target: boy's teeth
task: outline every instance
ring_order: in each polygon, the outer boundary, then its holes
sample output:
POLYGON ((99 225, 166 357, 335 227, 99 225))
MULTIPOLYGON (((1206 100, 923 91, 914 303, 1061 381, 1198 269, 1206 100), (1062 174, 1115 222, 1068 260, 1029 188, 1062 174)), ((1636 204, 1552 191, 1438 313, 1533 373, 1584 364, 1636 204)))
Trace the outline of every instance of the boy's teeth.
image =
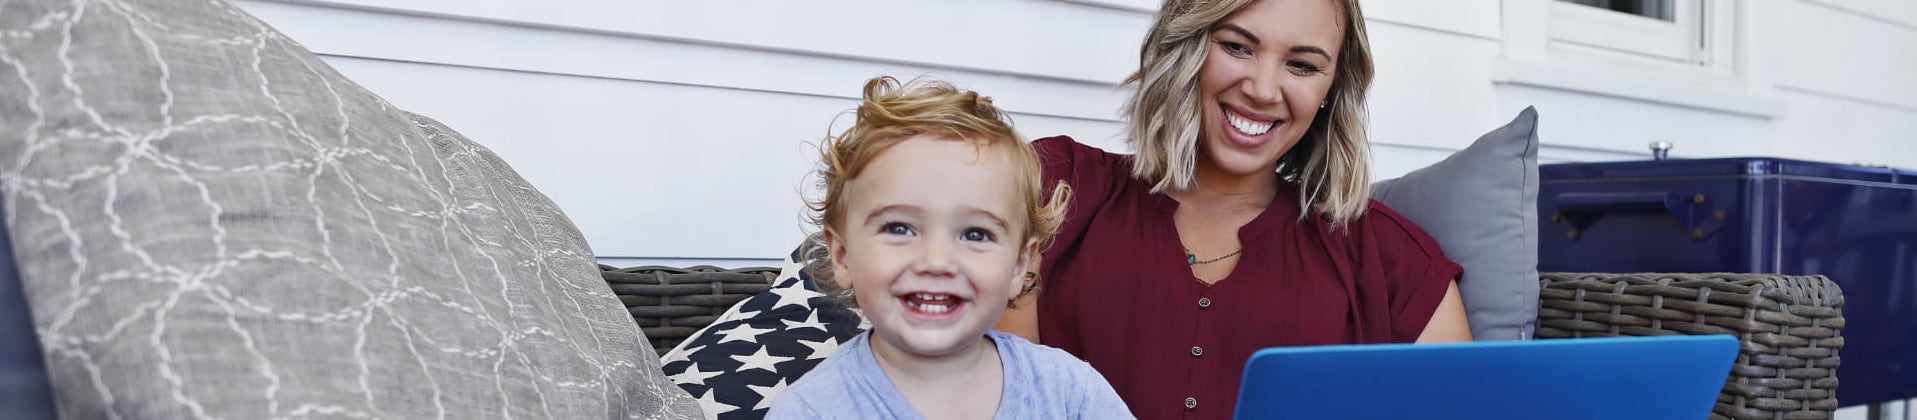
POLYGON ((1238 131, 1247 135, 1261 135, 1269 131, 1275 124, 1259 124, 1243 119, 1232 113, 1226 112, 1228 122, 1238 131))
POLYGON ((909 295, 905 304, 922 312, 938 314, 949 312, 957 306, 957 298, 951 295, 946 294, 926 293, 914 293, 909 295))

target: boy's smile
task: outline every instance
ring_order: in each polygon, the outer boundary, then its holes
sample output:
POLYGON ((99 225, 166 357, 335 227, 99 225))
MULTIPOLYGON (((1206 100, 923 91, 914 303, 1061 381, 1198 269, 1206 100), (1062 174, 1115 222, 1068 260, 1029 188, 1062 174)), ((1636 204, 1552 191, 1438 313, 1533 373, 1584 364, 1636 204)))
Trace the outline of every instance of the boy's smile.
POLYGON ((920 135, 899 142, 874 156, 860 174, 845 182, 845 209, 836 229, 828 229, 827 240, 839 283, 851 287, 859 304, 873 325, 873 350, 882 356, 925 357, 951 356, 979 348, 984 332, 998 322, 1008 302, 1018 291, 1032 245, 1026 240, 1025 208, 1017 193, 1014 167, 1004 151, 975 142, 920 135))

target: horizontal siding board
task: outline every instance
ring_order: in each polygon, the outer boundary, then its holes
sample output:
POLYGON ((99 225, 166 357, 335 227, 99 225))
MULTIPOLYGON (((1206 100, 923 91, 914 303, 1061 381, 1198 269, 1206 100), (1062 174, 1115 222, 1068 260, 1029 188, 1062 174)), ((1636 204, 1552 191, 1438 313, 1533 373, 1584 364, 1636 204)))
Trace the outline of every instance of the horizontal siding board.
POLYGON ((1917 69, 1917 28, 1867 18, 1817 4, 1796 1, 1748 2, 1747 7, 1752 7, 1754 66, 1772 75, 1779 86, 1888 103, 1908 108, 1917 108, 1917 77, 1910 77, 1912 69, 1917 69))
POLYGON ((677 1, 552 0, 537 2, 506 0, 280 0, 284 3, 376 10, 485 22, 534 26, 584 32, 731 45, 841 57, 869 57, 952 68, 992 70, 1024 75, 1113 84, 1128 74, 1135 62, 1135 46, 1149 24, 1149 14, 1064 2, 1018 0, 916 1, 870 0, 797 2, 778 0, 677 1))
POLYGON ((932 74, 994 97, 1001 106, 1021 112, 1071 118, 1111 121, 1122 95, 1113 84, 1076 82, 833 57, 558 30, 495 25, 478 22, 303 5, 245 2, 249 11, 269 21, 321 55, 441 64, 457 66, 803 94, 855 99, 864 80, 883 74, 904 78, 932 74))

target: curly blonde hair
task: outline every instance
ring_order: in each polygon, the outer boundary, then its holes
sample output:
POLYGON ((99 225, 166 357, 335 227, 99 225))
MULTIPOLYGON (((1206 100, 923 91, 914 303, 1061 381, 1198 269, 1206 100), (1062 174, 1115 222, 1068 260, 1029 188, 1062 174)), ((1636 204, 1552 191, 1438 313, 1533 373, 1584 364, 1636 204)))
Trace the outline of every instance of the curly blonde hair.
MULTIPOLYGON (((1017 243, 1036 240, 1040 250, 1049 245, 1059 226, 1071 190, 1063 181, 1050 188, 1051 200, 1046 200, 1039 160, 1035 148, 1017 134, 1006 115, 987 97, 957 88, 946 82, 921 78, 902 85, 892 77, 882 76, 867 80, 863 90, 863 101, 854 112, 855 124, 837 136, 828 136, 819 144, 820 162, 814 173, 825 196, 817 200, 807 200, 810 223, 822 230, 838 230, 844 222, 845 183, 857 177, 876 156, 903 140, 926 134, 944 140, 970 142, 981 148, 996 148, 1005 152, 1014 166, 1016 187, 1026 215, 1017 243)), ((819 289, 855 307, 856 302, 846 297, 848 291, 832 280, 829 263, 813 263, 809 268, 819 289)), ((1028 273, 1021 291, 1013 300, 1035 292, 1038 282, 1035 275, 1028 273)))
MULTIPOLYGON (((1123 82, 1133 92, 1123 111, 1130 121, 1126 139, 1136 153, 1133 176, 1152 185, 1152 192, 1181 191, 1192 189, 1201 128, 1198 80, 1214 25, 1257 0, 1165 0, 1140 50, 1140 67, 1123 82)), ((1332 0, 1341 7, 1345 29, 1326 110, 1319 112, 1301 139, 1275 166, 1282 180, 1300 185, 1305 193, 1299 194, 1299 208, 1315 210, 1336 227, 1362 216, 1369 199, 1370 169, 1365 127, 1365 97, 1374 73, 1362 11, 1357 0, 1332 0)))

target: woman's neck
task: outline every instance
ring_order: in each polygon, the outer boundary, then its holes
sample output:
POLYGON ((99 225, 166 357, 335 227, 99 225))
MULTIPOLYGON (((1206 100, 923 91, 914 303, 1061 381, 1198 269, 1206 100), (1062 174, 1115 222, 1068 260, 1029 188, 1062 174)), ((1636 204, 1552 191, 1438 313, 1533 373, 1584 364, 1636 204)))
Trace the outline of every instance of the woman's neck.
POLYGON ((1247 176, 1224 173, 1201 163, 1194 171, 1194 182, 1190 189, 1169 193, 1171 197, 1180 202, 1181 206, 1201 209, 1205 213, 1231 214, 1249 212, 1254 213, 1261 212, 1268 207, 1277 195, 1279 178, 1275 170, 1247 176))

